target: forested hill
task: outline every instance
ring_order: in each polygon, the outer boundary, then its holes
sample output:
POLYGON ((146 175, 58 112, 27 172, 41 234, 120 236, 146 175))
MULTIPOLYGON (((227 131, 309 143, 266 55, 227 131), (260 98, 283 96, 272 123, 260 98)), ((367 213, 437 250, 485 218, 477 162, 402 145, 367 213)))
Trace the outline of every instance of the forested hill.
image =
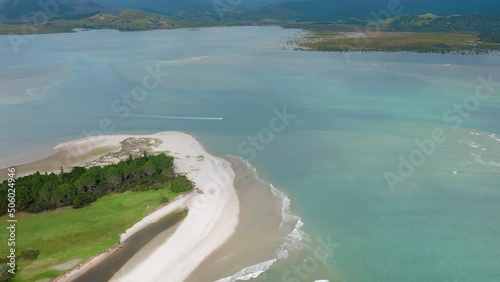
MULTIPOLYGON (((320 26, 326 30, 335 30, 340 26, 366 27, 374 22, 384 31, 459 33, 478 35, 478 41, 489 43, 500 43, 500 0, 397 0, 393 1, 381 0, 311 0, 303 1, 259 0, 258 5, 247 5, 245 1, 219 0, 190 0, 184 1, 164 0, 129 0, 125 1, 97 0, 92 1, 72 0, 58 5, 55 13, 46 13, 46 21, 35 27, 35 33, 46 33, 69 32, 75 28, 98 29, 115 29, 123 31, 132 31, 186 27, 220 26, 231 25, 264 25, 269 24, 308 29, 316 29, 320 26)), ((34 25, 37 13, 45 11, 38 0, 0 0, 0 34, 24 34, 23 25, 34 25)), ((476 43, 465 42, 466 46, 476 43)))
POLYGON ((388 26, 392 30, 397 31, 426 32, 457 33, 479 33, 479 38, 485 42, 500 42, 500 13, 494 13, 490 14, 475 14, 465 15, 439 16, 432 14, 428 14, 416 16, 406 15, 398 16, 390 20, 388 26))
POLYGON ((124 161, 102 167, 92 167, 87 169, 82 167, 75 167, 69 172, 45 174, 36 173, 31 175, 19 178, 13 183, 6 180, 0 186, 0 215, 6 214, 8 210, 7 194, 15 189, 16 197, 16 212, 25 211, 31 213, 36 213, 70 205, 77 209, 83 207, 103 196, 113 193, 120 193, 128 190, 139 191, 169 187, 174 192, 183 192, 191 190, 193 185, 185 176, 175 174, 173 166, 173 158, 164 154, 149 156, 145 155, 135 159, 130 158, 124 161))
POLYGON ((94 2, 88 1, 75 0, 69 1, 50 1, 28 0, 6 0, 2 1, 0 0, 0 16, 10 19, 18 20, 38 12, 43 12, 48 14, 51 16, 60 15, 58 16, 67 15, 65 16, 73 15, 86 14, 98 12, 109 12, 112 10, 94 2))
POLYGON ((463 0, 396 0, 392 1, 384 0, 311 0, 309 1, 289 1, 252 10, 244 13, 244 17, 253 18, 268 17, 286 19, 292 18, 303 21, 320 21, 353 20, 373 19, 373 14, 382 11, 388 11, 392 13, 392 16, 397 16, 392 11, 397 11, 397 15, 418 15, 431 13, 443 16, 447 16, 461 14, 483 14, 496 13, 500 12, 500 0, 479 0, 475 1, 463 0), (273 16, 267 12, 272 10, 281 12, 273 16))

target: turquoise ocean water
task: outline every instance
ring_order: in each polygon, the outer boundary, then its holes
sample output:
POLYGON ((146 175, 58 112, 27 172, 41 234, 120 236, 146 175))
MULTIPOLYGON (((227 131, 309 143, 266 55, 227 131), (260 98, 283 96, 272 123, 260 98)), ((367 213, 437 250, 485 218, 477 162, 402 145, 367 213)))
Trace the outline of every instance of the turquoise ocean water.
POLYGON ((310 281, 325 279, 332 281, 361 282, 424 281, 435 282, 500 282, 500 83, 481 88, 481 78, 500 82, 500 57, 492 55, 475 56, 397 53, 350 54, 350 61, 341 53, 302 52, 285 48, 284 42, 301 32, 273 27, 235 27, 137 32, 98 31, 35 36, 19 47, 19 53, 15 55, 7 36, 0 36, 0 162, 4 167, 15 159, 27 159, 40 152, 47 152, 57 143, 100 132, 99 122, 104 119, 111 121, 114 133, 151 133, 168 130, 186 131, 198 137, 210 152, 219 155, 237 155, 250 160, 261 177, 286 193, 304 225, 297 235, 307 246, 303 257, 310 259, 277 264, 256 279, 260 281, 310 281), (141 85, 144 77, 158 66, 162 73, 162 84, 140 96, 140 102, 125 102, 131 90, 141 85), (447 139, 428 148, 427 155, 416 143, 428 143, 434 130, 443 131, 447 139), (321 246, 321 241, 331 241, 333 253, 314 260, 314 251, 321 246), (416 164, 402 169, 415 171, 399 173, 397 167, 412 157, 416 164), (388 172, 402 180, 391 187, 386 180, 388 172), (480 101, 474 95, 478 88, 490 96, 480 101), (285 109, 290 116, 283 127, 281 118, 285 109), (461 114, 457 110, 464 103, 461 114))

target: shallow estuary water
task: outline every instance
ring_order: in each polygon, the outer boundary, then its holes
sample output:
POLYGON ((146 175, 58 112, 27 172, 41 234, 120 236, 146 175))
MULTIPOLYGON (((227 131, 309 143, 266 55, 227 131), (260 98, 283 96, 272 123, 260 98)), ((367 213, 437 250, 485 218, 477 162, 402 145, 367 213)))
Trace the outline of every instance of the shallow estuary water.
MULTIPOLYGON (((139 32, 98 31, 34 36, 14 54, 7 36, 0 36, 0 168, 50 154, 54 144, 91 134, 146 133, 179 129, 194 135, 213 153, 220 156, 235 155, 247 160, 257 169, 258 176, 277 188, 259 191, 271 197, 272 191, 285 194, 271 199, 280 199, 282 207, 290 204, 290 209, 258 211, 265 204, 257 201, 247 203, 248 217, 270 215, 261 222, 252 221, 267 235, 266 224, 279 224, 281 215, 293 226, 288 232, 269 233, 271 243, 259 253, 250 243, 247 250, 231 247, 230 241, 209 261, 200 266, 213 280, 227 277, 253 265, 253 281, 311 281, 324 279, 349 282, 391 282, 500 281, 500 122, 500 83, 484 83, 489 80, 500 82, 500 57, 492 55, 475 56, 397 53, 350 54, 294 51, 283 43, 302 32, 278 27, 223 27, 217 28, 166 30, 139 32), (286 258, 275 249, 273 238, 284 242, 289 234, 291 249, 286 258), (230 259, 234 264, 216 279, 213 269, 230 259), (428 145, 435 130, 442 130, 446 140, 428 145), (477 88, 490 96, 475 102, 477 88), (139 92, 147 76, 150 90, 139 92), (238 262, 237 254, 245 252, 248 256, 238 262), (462 105, 463 113, 457 113, 455 104, 462 105)), ((247 241, 243 225, 234 238, 247 241)), ((238 168, 249 175, 254 170, 240 164, 238 168)), ((250 188, 254 179, 239 179, 250 188)), ((241 191, 247 198, 252 199, 252 191, 241 191)))

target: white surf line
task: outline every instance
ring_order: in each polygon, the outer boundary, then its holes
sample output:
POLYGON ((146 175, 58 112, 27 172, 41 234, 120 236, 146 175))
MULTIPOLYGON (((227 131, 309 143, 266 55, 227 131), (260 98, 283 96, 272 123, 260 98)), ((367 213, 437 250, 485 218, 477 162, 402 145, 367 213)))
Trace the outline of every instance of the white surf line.
POLYGON ((161 119, 166 119, 185 120, 221 120, 224 118, 220 117, 195 117, 175 116, 169 116, 151 115, 130 115, 130 117, 142 118, 161 119))

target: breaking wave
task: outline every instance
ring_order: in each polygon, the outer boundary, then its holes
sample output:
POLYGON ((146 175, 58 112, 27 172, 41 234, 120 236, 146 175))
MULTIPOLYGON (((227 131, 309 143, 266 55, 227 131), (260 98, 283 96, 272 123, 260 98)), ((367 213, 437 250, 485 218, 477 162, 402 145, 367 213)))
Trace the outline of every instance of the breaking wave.
POLYGON ((247 280, 251 279, 256 278, 270 268, 277 260, 276 259, 272 259, 267 261, 256 264, 255 265, 249 266, 241 270, 235 274, 229 277, 223 278, 216 281, 214 282, 229 282, 247 280))
POLYGON ((281 230, 285 225, 286 224, 295 221, 300 221, 300 217, 294 214, 291 210, 290 205, 291 205, 291 201, 286 194, 281 191, 273 186, 274 185, 270 184, 271 190, 274 196, 282 199, 282 220, 279 227, 281 230))
POLYGON ((281 221, 279 227, 280 232, 283 234, 281 245, 275 250, 275 257, 271 259, 245 268, 233 275, 216 281, 217 282, 228 282, 256 278, 261 274, 268 270, 272 265, 278 261, 288 259, 290 252, 301 250, 305 245, 305 243, 308 239, 308 235, 301 229, 304 225, 302 218, 292 212, 291 207, 291 200, 285 193, 277 188, 273 185, 264 181, 258 177, 257 170, 246 160, 238 156, 230 156, 241 160, 247 167, 249 169, 253 170, 255 178, 262 183, 268 184, 273 196, 282 200, 281 213, 281 221))

